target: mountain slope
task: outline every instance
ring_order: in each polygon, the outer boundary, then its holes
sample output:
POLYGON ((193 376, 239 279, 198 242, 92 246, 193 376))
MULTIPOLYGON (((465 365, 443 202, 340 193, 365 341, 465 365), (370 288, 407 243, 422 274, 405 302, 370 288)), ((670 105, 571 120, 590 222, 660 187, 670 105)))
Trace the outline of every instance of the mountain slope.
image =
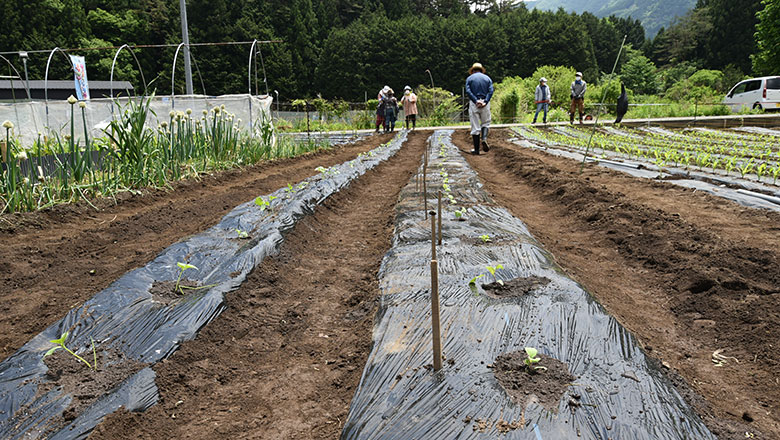
POLYGON ((530 8, 534 8, 550 10, 555 10, 561 7, 568 11, 580 13, 587 11, 601 17, 613 15, 620 17, 626 17, 630 16, 641 21, 646 30, 647 37, 653 37, 661 27, 668 27, 675 17, 683 15, 695 6, 696 0, 526 0, 525 4, 530 8))

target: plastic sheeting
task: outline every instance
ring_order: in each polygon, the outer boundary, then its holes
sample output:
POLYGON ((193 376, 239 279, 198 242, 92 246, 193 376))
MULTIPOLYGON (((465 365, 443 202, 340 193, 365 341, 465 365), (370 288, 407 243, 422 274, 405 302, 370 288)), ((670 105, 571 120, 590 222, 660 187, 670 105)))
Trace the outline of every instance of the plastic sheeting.
MULTIPOLYGON (((169 122, 169 112, 173 109, 177 111, 193 110, 193 118, 200 119, 203 110, 210 110, 218 106, 225 105, 226 110, 242 120, 241 129, 257 129, 264 118, 271 120, 270 110, 272 97, 238 94, 236 95, 206 96, 193 95, 177 96, 172 100, 170 96, 155 96, 151 98, 150 108, 153 112, 148 115, 147 124, 150 128, 155 128, 162 122, 169 122)), ((50 131, 58 133, 69 133, 69 126, 71 118, 71 105, 65 101, 49 101, 47 110, 46 102, 34 101, 0 104, 0 121, 9 120, 14 123, 13 134, 21 139, 23 146, 28 146, 37 139, 38 133, 46 134, 50 131)), ((125 106, 129 98, 117 98, 113 99, 101 98, 88 101, 85 113, 87 126, 91 136, 104 136, 103 129, 107 127, 112 119, 121 113, 120 105, 125 106)), ((84 131, 81 111, 77 106, 75 110, 74 127, 76 136, 82 139, 84 131)), ((136 100, 147 97, 131 98, 136 100)))
MULTIPOLYGON (((696 413, 687 405, 663 373, 651 366, 634 337, 606 312, 594 299, 555 265, 550 255, 534 240, 522 222, 491 201, 479 181, 450 140, 450 132, 435 132, 427 185, 432 195, 443 183, 440 169, 447 173, 456 205, 445 203, 442 244, 438 251, 443 353, 447 360, 439 373, 423 367, 432 362, 430 299, 430 220, 423 220, 422 201, 413 181, 402 191, 397 211, 393 244, 382 263, 380 273, 381 304, 375 320, 374 344, 355 395, 341 439, 605 439, 714 439, 696 413), (581 395, 582 406, 570 411, 567 396, 563 397, 553 413, 532 402, 526 409, 515 405, 497 383, 489 366, 500 354, 520 350, 527 346, 537 347, 542 356, 552 356, 566 363, 576 379, 567 392, 581 395), (552 282, 519 298, 499 299, 468 289, 469 280, 499 263, 505 268, 496 272, 502 280, 541 275, 552 282), (522 421, 522 428, 500 435, 495 423, 522 421), (454 209, 466 209, 465 221, 454 221, 454 209), (484 432, 473 425, 476 418, 486 421, 484 432), (492 242, 478 245, 481 234, 489 234, 492 242)), ((494 281, 489 274, 480 280, 494 281)))
MULTIPOLYGON (((262 211, 252 200, 238 206, 210 229, 172 245, 147 265, 126 274, 80 307, 70 310, 63 319, 45 330, 0 364, 0 439, 35 439, 62 420, 59 415, 70 405, 72 397, 58 388, 36 398, 39 387, 47 382, 43 353, 53 346, 49 341, 70 330, 67 345, 74 351, 88 354, 91 338, 95 340, 99 351, 110 348, 118 350, 128 358, 152 364, 171 355, 182 341, 193 339, 199 330, 217 316, 224 308, 224 294, 237 289, 247 276, 266 256, 275 254, 282 242, 284 233, 325 199, 397 152, 407 137, 405 131, 390 142, 346 163, 333 167, 296 185, 292 191, 285 187, 263 198, 271 205, 262 211), (210 288, 187 293, 177 302, 167 305, 154 301, 149 291, 155 282, 176 281, 179 272, 178 261, 195 265, 200 270, 188 269, 183 277, 210 288), (248 232, 250 239, 238 239, 238 230, 248 232)), ((123 406, 130 410, 143 410, 154 404, 157 398, 153 371, 147 368, 129 378, 112 392, 102 397, 61 431, 47 434, 48 438, 84 438, 104 416, 123 406)))
MULTIPOLYGON (((753 182, 695 171, 687 171, 679 168, 667 167, 661 168, 651 163, 628 159, 610 160, 590 155, 586 161, 595 162, 602 166, 638 177, 654 179, 660 178, 669 183, 706 192, 713 195, 736 202, 743 206, 780 211, 780 204, 776 201, 780 195, 780 190, 768 186, 753 182), (770 193, 769 197, 760 193, 770 193)), ((528 148, 539 149, 549 154, 579 161, 583 160, 584 155, 580 152, 567 150, 564 145, 557 148, 551 144, 542 148, 524 139, 510 139, 513 143, 528 148)))

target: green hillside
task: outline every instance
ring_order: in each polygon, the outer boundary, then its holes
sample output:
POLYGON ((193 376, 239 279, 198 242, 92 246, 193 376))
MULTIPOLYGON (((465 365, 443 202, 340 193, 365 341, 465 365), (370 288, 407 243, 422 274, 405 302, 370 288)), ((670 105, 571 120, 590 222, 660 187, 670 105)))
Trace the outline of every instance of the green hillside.
POLYGON ((530 8, 536 8, 550 10, 554 10, 561 7, 568 11, 580 13, 587 11, 601 17, 613 15, 620 17, 630 17, 640 20, 647 31, 647 37, 653 37, 661 27, 667 27, 678 16, 683 16, 687 11, 695 6, 696 0, 530 0, 526 0, 526 5, 530 8))

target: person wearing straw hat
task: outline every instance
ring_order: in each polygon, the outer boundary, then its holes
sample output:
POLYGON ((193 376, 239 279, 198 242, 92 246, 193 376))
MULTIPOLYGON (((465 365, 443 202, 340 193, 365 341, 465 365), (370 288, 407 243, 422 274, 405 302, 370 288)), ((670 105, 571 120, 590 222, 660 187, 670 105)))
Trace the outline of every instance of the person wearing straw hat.
POLYGON ((535 102, 537 106, 536 112, 534 116, 533 123, 536 124, 539 112, 543 110, 544 111, 543 118, 543 123, 547 123, 547 118, 550 100, 550 90, 547 84, 546 78, 542 77, 540 80, 540 84, 536 86, 535 95, 535 102))
POLYGON ((417 104, 417 98, 416 94, 412 91, 411 87, 407 85, 404 89, 404 95, 401 100, 405 116, 405 128, 409 130, 409 125, 411 120, 413 131, 416 127, 416 117, 418 113, 417 104))
POLYGON ((570 118, 570 124, 573 124, 575 111, 576 109, 579 114, 579 121, 581 125, 583 123, 584 103, 584 97, 587 90, 587 83, 582 78, 582 72, 576 72, 575 79, 571 86, 571 95, 570 118))
POLYGON ((494 88, 493 83, 490 77, 486 75, 485 68, 479 63, 474 63, 469 70, 469 75, 466 81, 465 90, 470 101, 469 108, 469 116, 471 128, 471 132, 474 148, 472 154, 478 155, 480 152, 480 145, 486 153, 490 150, 487 141, 488 131, 491 120, 490 107, 490 100, 494 92, 494 88))

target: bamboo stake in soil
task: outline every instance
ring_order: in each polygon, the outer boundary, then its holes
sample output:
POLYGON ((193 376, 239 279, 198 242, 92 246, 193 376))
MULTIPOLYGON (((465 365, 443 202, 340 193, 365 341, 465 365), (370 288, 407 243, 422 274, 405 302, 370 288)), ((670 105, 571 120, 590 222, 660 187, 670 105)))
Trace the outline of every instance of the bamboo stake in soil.
POLYGON ((440 324, 439 303, 438 280, 438 263, 436 259, 436 213, 431 211, 432 252, 431 269, 431 310, 432 322, 433 352, 434 356, 433 361, 433 365, 434 371, 439 371, 442 367, 442 362, 440 324))
POLYGON ((428 216, 427 203, 427 165, 424 165, 423 168, 422 193, 424 201, 424 205, 425 219, 427 220, 428 216))
POLYGON ((441 191, 438 191, 438 208, 437 212, 438 218, 438 245, 442 245, 442 219, 441 221, 442 215, 442 210, 441 206, 442 200, 442 195, 441 191))

